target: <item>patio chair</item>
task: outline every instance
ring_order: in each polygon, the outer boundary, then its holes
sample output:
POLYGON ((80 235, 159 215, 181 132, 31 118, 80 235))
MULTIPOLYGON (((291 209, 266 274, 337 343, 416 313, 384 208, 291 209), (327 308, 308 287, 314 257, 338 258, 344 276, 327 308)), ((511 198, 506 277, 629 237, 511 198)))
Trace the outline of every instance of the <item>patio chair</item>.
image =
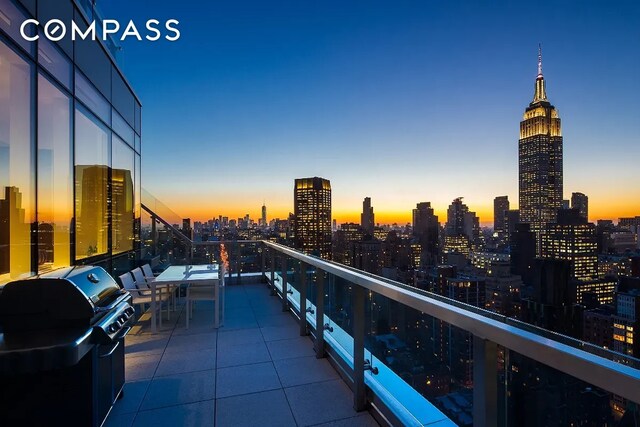
MULTIPOLYGON (((135 281, 135 285, 140 289, 147 291, 149 296, 151 291, 151 287, 150 283, 155 281, 155 277, 149 277, 145 274, 141 268, 137 268, 131 271, 135 281)), ((161 290, 166 292, 166 295, 170 303, 173 303, 173 311, 176 307, 175 295, 172 291, 175 285, 163 284, 159 284, 155 286, 157 290, 161 290)), ((168 307, 167 313, 169 317, 169 309, 172 307, 168 307)))
MULTIPOLYGON (((148 305, 151 307, 152 298, 151 297, 151 291, 147 289, 139 289, 136 285, 131 273, 125 273, 119 276, 120 281, 123 286, 132 296, 132 305, 141 307, 141 312, 145 312, 145 306, 148 305)), ((160 319, 159 323, 162 327, 162 302, 168 300, 168 296, 165 296, 161 289, 158 293, 156 300, 156 310, 160 319)))
POLYGON ((219 320, 219 326, 222 326, 224 319, 224 275, 221 274, 220 279, 211 285, 207 284, 193 284, 188 287, 186 293, 186 328, 189 328, 190 319, 193 314, 193 306, 195 301, 215 301, 215 290, 216 286, 219 287, 218 291, 218 296, 220 300, 218 306, 218 310, 214 310, 214 314, 219 320))

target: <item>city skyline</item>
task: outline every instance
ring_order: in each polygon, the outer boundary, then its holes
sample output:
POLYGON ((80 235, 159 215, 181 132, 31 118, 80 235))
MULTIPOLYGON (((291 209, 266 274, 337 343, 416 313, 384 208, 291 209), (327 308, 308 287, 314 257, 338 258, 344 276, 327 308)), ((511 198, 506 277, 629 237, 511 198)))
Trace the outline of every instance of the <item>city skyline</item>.
MULTIPOLYGON (((623 3, 614 11, 602 4, 578 12, 567 4, 547 8, 547 20, 526 12, 525 5, 463 6, 445 10, 435 7, 400 6, 390 10, 375 2, 365 9, 350 6, 307 7, 294 4, 250 7, 251 13, 232 5, 202 5, 198 8, 172 11, 167 1, 154 5, 161 16, 177 13, 183 35, 179 42, 146 46, 124 43, 124 68, 146 105, 144 138, 150 148, 143 160, 143 179, 148 190, 172 207, 181 206, 183 216, 204 219, 222 212, 227 216, 258 215, 262 200, 266 200, 271 217, 285 218, 293 208, 289 183, 301 176, 321 176, 333 181, 334 217, 340 222, 358 222, 362 197, 372 197, 378 223, 410 223, 412 210, 417 202, 430 201, 440 217, 454 198, 462 196, 484 225, 491 224, 493 197, 506 194, 517 209, 517 167, 518 121, 533 95, 538 43, 543 43, 547 89, 563 120, 564 148, 564 200, 574 192, 586 193, 590 201, 589 221, 634 216, 640 212, 640 188, 633 174, 640 147, 637 143, 640 109, 633 96, 639 91, 640 60, 632 53, 640 48, 629 17, 640 13, 634 3, 623 3), (214 16, 206 30, 211 43, 199 43, 206 33, 199 16, 214 16), (244 168, 248 157, 262 161, 259 169, 244 168), (312 157, 303 154, 311 147, 319 150, 312 157), (216 186, 222 177, 234 185, 216 186), (189 87, 199 87, 198 94, 189 94, 189 87), (175 161, 176 146, 184 156, 175 161)), ((105 15, 137 19, 147 15, 141 4, 104 4, 105 15)))

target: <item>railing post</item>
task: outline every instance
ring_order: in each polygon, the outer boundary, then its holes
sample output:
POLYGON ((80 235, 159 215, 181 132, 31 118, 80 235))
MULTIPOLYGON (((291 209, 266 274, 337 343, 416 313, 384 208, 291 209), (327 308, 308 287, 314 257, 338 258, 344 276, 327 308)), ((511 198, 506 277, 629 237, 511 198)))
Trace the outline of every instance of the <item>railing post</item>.
POLYGON ((354 285, 352 289, 353 337, 353 351, 354 369, 353 376, 354 386, 353 390, 354 394, 354 409, 357 411, 362 411, 366 409, 366 393, 364 379, 365 357, 364 346, 365 324, 365 290, 360 286, 354 285))
POLYGON ((276 295, 275 278, 276 256, 276 252, 275 249, 270 249, 270 261, 271 259, 270 268, 270 277, 271 295, 274 296, 276 295))
POLYGON ((316 282, 316 318, 315 341, 314 345, 316 354, 316 358, 325 358, 324 329, 324 289, 325 275, 324 271, 317 269, 316 274, 317 279, 316 282))
POLYGON ((473 336, 473 422, 474 426, 482 427, 493 426, 497 425, 497 344, 477 336, 473 336))
POLYGON ((307 264, 301 261, 300 264, 300 271, 299 269, 300 277, 299 281, 300 307, 300 336, 305 336, 309 334, 308 330, 306 317, 307 309, 307 279, 306 274, 307 268, 307 264))
POLYGON ((236 271, 237 283, 240 284, 241 276, 241 255, 240 246, 236 240, 234 247, 235 245, 236 253, 236 271))
POLYGON ((259 247, 261 247, 261 282, 264 281, 266 282, 266 247, 263 243, 259 243, 259 247))
POLYGON ((282 255, 281 274, 282 298, 282 311, 285 312, 289 310, 288 295, 287 271, 287 255, 282 255))
POLYGON ((152 252, 154 257, 158 255, 158 251, 157 230, 156 219, 155 215, 151 215, 151 233, 153 244, 153 250, 152 252))

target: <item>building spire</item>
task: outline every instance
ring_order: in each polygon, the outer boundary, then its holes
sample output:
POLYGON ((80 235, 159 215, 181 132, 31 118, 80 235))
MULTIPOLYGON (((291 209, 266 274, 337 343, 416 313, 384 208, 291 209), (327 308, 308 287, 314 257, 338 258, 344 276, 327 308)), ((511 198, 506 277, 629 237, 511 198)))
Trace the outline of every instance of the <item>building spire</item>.
POLYGON ((535 85, 535 91, 534 95, 533 104, 540 102, 547 101, 545 83, 542 70, 542 57, 541 44, 539 44, 538 55, 538 72, 535 85))
POLYGON ((542 66, 542 56, 541 43, 539 43, 538 56, 538 76, 536 77, 540 78, 543 77, 542 66))

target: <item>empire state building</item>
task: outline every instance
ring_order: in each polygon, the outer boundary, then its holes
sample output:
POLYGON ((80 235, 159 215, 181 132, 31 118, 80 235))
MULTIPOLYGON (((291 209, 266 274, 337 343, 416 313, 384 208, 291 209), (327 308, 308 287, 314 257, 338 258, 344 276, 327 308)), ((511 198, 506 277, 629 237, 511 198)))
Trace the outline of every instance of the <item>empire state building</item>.
POLYGON ((562 207, 563 191, 563 140, 561 132, 561 123, 557 110, 547 99, 544 76, 542 70, 542 56, 539 48, 538 61, 538 69, 533 100, 526 109, 520 125, 519 154, 519 198, 520 222, 528 223, 538 239, 538 255, 540 246, 540 236, 547 223, 556 223, 557 211, 562 207))

